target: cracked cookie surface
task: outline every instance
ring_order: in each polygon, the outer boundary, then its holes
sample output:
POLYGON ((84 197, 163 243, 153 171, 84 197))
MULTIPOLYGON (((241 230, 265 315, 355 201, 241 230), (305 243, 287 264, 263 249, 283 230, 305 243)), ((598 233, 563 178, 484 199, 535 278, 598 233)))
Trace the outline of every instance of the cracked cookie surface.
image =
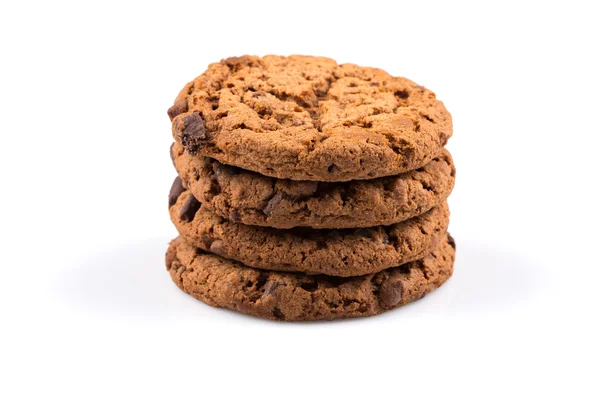
POLYGON ((357 228, 394 224, 422 214, 444 201, 453 189, 455 177, 455 168, 449 152, 445 150, 422 168, 391 177, 335 183, 331 182, 295 181, 270 177, 223 164, 211 158, 190 156, 179 143, 174 143, 171 149, 171 155, 176 169, 184 184, 197 199, 219 216, 237 220, 244 224, 286 229, 295 227, 330 228, 357 228))
POLYGON ((449 211, 446 203, 435 207, 424 214, 394 225, 354 229, 321 229, 297 228, 286 230, 246 225, 217 216, 198 201, 191 192, 183 188, 180 178, 175 179, 169 200, 169 210, 171 219, 181 236, 190 244, 204 250, 255 268, 282 271, 298 271, 310 274, 323 274, 335 276, 356 276, 375 272, 424 257, 444 236, 448 227, 449 211))
POLYGON ((228 308, 246 314, 274 320, 298 321, 315 320, 329 320, 376 315, 419 299, 440 286, 452 275, 455 255, 455 243, 448 233, 435 249, 421 259, 373 274, 347 278, 258 270, 195 248, 180 237, 172 241, 166 253, 166 267, 173 280, 180 289, 211 306, 228 308))
POLYGON ((174 138, 192 155, 210 156, 224 163, 278 178, 334 182, 394 175, 421 167, 437 156, 452 134, 452 118, 434 93, 405 78, 394 77, 379 69, 362 67, 352 64, 338 64, 333 60, 322 57, 300 56, 269 56, 263 57, 244 56, 229 58, 210 65, 206 71, 184 87, 169 110, 174 138))

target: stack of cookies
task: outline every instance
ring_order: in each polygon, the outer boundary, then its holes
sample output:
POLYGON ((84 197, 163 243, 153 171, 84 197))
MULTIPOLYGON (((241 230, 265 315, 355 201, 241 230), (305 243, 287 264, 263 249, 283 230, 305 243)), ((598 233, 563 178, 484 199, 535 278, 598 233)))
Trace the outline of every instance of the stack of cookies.
POLYGON ((329 58, 302 56, 261 58, 248 56, 230 58, 209 66, 206 72, 185 86, 168 112, 175 141, 170 154, 178 174, 169 193, 169 213, 181 236, 172 241, 166 254, 166 265, 177 287, 208 304, 274 320, 325 320, 374 315, 417 300, 444 283, 452 275, 455 251, 454 241, 447 232, 449 212, 446 200, 454 185, 455 171, 451 157, 444 147, 452 133, 451 117, 434 93, 404 78, 394 77, 381 70, 348 64, 339 65, 329 58))

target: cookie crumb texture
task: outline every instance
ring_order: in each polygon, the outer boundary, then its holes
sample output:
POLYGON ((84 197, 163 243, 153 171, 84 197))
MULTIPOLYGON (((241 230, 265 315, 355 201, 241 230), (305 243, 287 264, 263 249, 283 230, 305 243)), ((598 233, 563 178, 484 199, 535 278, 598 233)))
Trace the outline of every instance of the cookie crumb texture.
POLYGON ((247 314, 269 319, 290 321, 327 320, 376 315, 419 299, 443 284, 452 274, 455 254, 454 241, 448 234, 437 248, 424 258, 398 267, 359 277, 339 278, 322 275, 311 276, 302 274, 257 270, 212 254, 206 253, 189 245, 180 237, 172 241, 166 253, 166 266, 173 280, 181 290, 212 306, 227 308, 247 314))
POLYGON ((192 192, 197 199, 219 216, 230 219, 233 214, 242 224, 286 229, 297 227, 310 227, 314 229, 339 228, 360 228, 394 224, 422 214, 443 202, 453 189, 455 178, 455 168, 449 152, 445 150, 423 167, 395 176, 338 183, 334 182, 297 181, 269 177, 224 164, 207 157, 194 157, 187 153, 179 143, 174 143, 170 150, 174 165, 185 186, 192 192))
POLYGON ((264 57, 245 56, 229 58, 209 66, 206 72, 185 86, 167 113, 171 119, 173 136, 190 154, 210 156, 224 163, 278 178, 334 182, 394 175, 421 167, 437 156, 452 134, 452 121, 450 115, 434 93, 405 78, 394 77, 381 70, 349 64, 340 65, 328 58, 304 56, 268 56, 264 57))
POLYGON ((432 209, 424 214, 398 224, 368 228, 350 229, 313 230, 308 228, 297 228, 286 230, 244 225, 218 216, 208 209, 180 184, 180 178, 175 178, 169 202, 170 217, 180 234, 189 244, 204 250, 255 268, 280 271, 289 271, 347 277, 376 272, 424 257, 445 237, 449 220, 449 212, 446 202, 432 209))

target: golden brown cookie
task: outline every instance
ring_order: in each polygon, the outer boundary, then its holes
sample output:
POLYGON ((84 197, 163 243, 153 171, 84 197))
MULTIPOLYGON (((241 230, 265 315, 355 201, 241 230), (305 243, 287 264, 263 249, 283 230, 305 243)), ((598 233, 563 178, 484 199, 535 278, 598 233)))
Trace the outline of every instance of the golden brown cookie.
POLYGON ((295 227, 330 228, 355 228, 394 224, 419 215, 442 203, 454 188, 455 170, 450 154, 445 150, 422 168, 391 177, 335 183, 331 182, 295 181, 270 177, 223 164, 211 158, 190 156, 179 143, 173 143, 171 153, 175 166, 186 187, 193 193, 195 197, 218 216, 239 221, 244 224, 286 229, 295 227))
POLYGON ((268 56, 264 57, 245 56, 229 58, 211 65, 204 73, 185 86, 168 112, 171 119, 173 136, 192 155, 210 156, 224 163, 278 178, 335 182, 395 175, 424 166, 439 154, 452 133, 452 121, 450 115, 434 93, 405 78, 394 77, 381 70, 349 64, 340 65, 328 58, 304 56, 268 56))
POLYGON ((445 203, 432 209, 424 214, 403 222, 389 226, 354 229, 321 229, 297 228, 285 230, 246 225, 217 216, 203 205, 188 191, 184 189, 178 177, 174 183, 169 199, 171 219, 180 234, 188 243, 226 258, 236 260, 252 267, 280 271, 298 271, 310 274, 324 274, 336 276, 356 276, 379 271, 424 257, 444 236, 448 227, 449 211, 445 203))
POLYGON ((166 266, 173 280, 180 289, 211 306, 224 307, 247 314, 274 320, 298 321, 315 320, 328 320, 376 315, 419 299, 443 284, 452 275, 455 252, 455 246, 452 237, 448 234, 435 249, 422 259, 373 274, 347 278, 258 270, 195 248, 179 238, 172 241, 166 255, 166 266))

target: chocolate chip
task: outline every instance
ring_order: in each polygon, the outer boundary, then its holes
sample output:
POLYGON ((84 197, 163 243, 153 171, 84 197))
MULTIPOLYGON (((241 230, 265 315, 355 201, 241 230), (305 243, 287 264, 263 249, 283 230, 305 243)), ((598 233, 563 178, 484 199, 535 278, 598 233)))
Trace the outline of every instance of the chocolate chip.
POLYGON ((221 240, 216 240, 210 244, 210 252, 221 256, 225 256, 227 254, 225 245, 223 241, 221 240))
POLYGON ((241 63, 243 59, 242 57, 238 57, 234 56, 235 57, 230 57, 222 60, 221 62, 229 67, 233 67, 241 63))
POLYGON ((230 212, 230 214, 229 219, 233 222, 237 223, 240 220, 238 212, 235 210, 234 210, 230 212))
POLYGON ((209 237, 211 236, 203 235, 200 239, 201 247, 204 249, 209 249, 213 242, 213 238, 209 237))
POLYGON ((183 124, 180 135, 181 142, 188 152, 195 154, 203 146, 203 142, 207 137, 206 133, 207 133, 205 124, 203 119, 199 112, 194 112, 182 118, 180 121, 179 127, 183 124))
POLYGON ((456 243, 453 237, 449 234, 448 235, 448 242, 450 246, 454 249, 456 249, 456 243))
POLYGON ((400 278, 396 276, 390 276, 381 286, 379 292, 379 298, 382 303, 387 306, 390 307, 394 306, 400 303, 402 299, 402 290, 403 286, 400 278))
POLYGON ((280 285, 278 282, 274 281, 268 281, 264 287, 264 292, 262 296, 262 298, 264 298, 272 294, 280 285))
POLYGON ((246 66, 251 66, 255 64, 251 57, 245 56, 241 56, 243 57, 230 57, 221 61, 221 63, 227 65, 234 73, 238 71, 242 68, 246 66))
POLYGON ((265 207, 264 206, 263 212, 265 215, 270 216, 275 208, 280 204, 283 198, 283 194, 280 192, 278 192, 270 199, 265 207))
POLYGON ((178 272, 181 273, 185 272, 186 268, 186 267, 180 264, 178 263, 180 262, 176 262, 172 264, 171 265, 170 269, 178 272), (177 270, 182 269, 179 271, 177 270))
POLYGON ((187 99, 176 99, 174 105, 169 108, 167 112, 169 117, 171 121, 178 115, 187 111, 188 109, 187 99))
POLYGON ((194 196, 190 194, 184 204, 180 211, 180 218, 184 221, 189 222, 193 221, 196 213, 200 208, 201 204, 194 196))
POLYGON ((169 208, 174 205, 179 197, 185 190, 181 179, 178 175, 178 177, 176 177, 171 187, 169 195, 169 208))
POLYGON ((173 151, 174 143, 172 143, 170 147, 170 157, 172 161, 173 166, 175 167, 175 159, 173 151))
POLYGON ((313 181, 293 181, 281 180, 284 192, 289 196, 299 199, 303 199, 307 197, 313 196, 317 191, 320 183, 313 181))

